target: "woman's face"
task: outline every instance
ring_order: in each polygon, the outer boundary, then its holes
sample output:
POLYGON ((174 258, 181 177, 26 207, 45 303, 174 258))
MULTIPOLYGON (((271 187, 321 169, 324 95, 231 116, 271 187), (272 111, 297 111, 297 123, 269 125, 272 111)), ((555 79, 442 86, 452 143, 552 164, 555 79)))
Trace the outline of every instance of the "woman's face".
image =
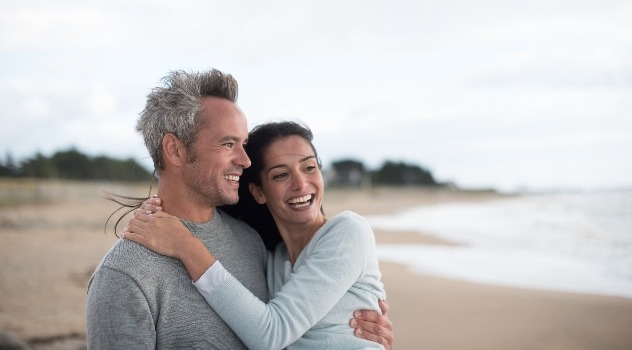
POLYGON ((324 187, 323 180, 315 155, 308 141, 301 137, 293 135, 276 140, 272 143, 264 154, 264 166, 261 173, 262 183, 261 189, 251 183, 251 192, 258 203, 267 205, 278 226, 286 226, 319 223, 324 218, 320 210, 322 204, 324 187))

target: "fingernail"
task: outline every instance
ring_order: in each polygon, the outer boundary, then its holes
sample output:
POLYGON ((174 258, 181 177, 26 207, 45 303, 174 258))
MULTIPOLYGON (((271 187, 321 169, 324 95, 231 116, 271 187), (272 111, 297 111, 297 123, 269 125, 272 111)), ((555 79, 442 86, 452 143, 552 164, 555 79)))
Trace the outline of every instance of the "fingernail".
POLYGON ((356 328, 355 335, 357 336, 361 336, 362 334, 362 330, 358 328, 357 330, 356 328))
POLYGON ((357 321, 354 319, 352 319, 350 323, 350 324, 354 329, 357 325, 357 321))
POLYGON ((360 318, 361 314, 359 311, 355 311, 357 312, 354 312, 354 317, 359 318, 360 318))

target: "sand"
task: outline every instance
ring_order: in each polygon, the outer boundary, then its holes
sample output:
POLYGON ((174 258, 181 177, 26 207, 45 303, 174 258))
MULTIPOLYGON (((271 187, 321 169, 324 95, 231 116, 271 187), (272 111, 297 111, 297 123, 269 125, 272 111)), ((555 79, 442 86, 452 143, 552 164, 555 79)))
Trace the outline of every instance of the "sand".
MULTIPOLYGON (((147 189, 143 186, 101 183, 15 182, 0 181, 0 331, 11 333, 34 349, 78 349, 83 347, 85 336, 85 302, 87 282, 92 271, 116 239, 110 228, 104 233, 103 223, 116 206, 100 198, 103 190, 142 196, 147 189)), ((395 327, 395 349, 457 349, 461 350, 488 349, 610 349, 632 349, 632 299, 510 288, 464 282, 409 272, 406 266, 380 262, 391 308, 390 317, 395 327)), ((414 206, 459 201, 481 201, 494 200, 503 196, 488 192, 437 191, 414 189, 342 190, 328 189, 325 206, 329 216, 347 208, 364 215, 396 212, 414 206)), ((430 236, 415 232, 398 232, 376 231, 377 243, 452 244, 430 236)))

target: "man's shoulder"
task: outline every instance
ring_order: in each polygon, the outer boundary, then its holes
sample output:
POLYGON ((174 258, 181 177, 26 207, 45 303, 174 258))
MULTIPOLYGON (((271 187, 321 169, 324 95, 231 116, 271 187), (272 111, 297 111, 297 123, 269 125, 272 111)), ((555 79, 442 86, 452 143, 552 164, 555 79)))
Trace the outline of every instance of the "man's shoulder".
POLYGON ((233 217, 226 213, 219 211, 219 215, 224 232, 222 236, 226 241, 225 242, 231 245, 233 249, 237 249, 250 251, 252 253, 259 252, 256 254, 263 254, 267 257, 265 246, 259 234, 251 227, 246 223, 233 217))
POLYGON ((168 261, 173 259, 167 257, 154 252, 135 242, 125 239, 119 239, 105 256, 97 271, 100 269, 105 268, 116 270, 125 273, 129 271, 137 271, 149 268, 153 269, 157 261, 168 261))
POLYGON ((222 222, 225 226, 239 234, 258 235, 256 231, 245 222, 235 218, 221 210, 218 210, 219 215, 221 218, 222 222))
MULTIPOLYGON (((151 286, 162 284, 172 276, 186 275, 186 271, 178 260, 156 253, 135 242, 120 238, 105 256, 99 265, 95 270, 90 280, 89 287, 95 279, 107 280, 114 284, 121 283, 131 283, 142 288, 154 288, 151 286)), ((118 286, 112 286, 114 289, 118 286)))

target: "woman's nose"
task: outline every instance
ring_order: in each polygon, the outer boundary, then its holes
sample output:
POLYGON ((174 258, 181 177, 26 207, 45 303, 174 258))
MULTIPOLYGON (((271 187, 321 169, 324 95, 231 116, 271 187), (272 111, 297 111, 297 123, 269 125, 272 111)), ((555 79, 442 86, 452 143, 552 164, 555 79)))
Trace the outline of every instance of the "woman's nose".
POLYGON ((299 190, 305 187, 307 182, 307 180, 305 176, 301 173, 297 173, 293 178, 294 179, 293 181, 294 189, 298 189, 299 190))

